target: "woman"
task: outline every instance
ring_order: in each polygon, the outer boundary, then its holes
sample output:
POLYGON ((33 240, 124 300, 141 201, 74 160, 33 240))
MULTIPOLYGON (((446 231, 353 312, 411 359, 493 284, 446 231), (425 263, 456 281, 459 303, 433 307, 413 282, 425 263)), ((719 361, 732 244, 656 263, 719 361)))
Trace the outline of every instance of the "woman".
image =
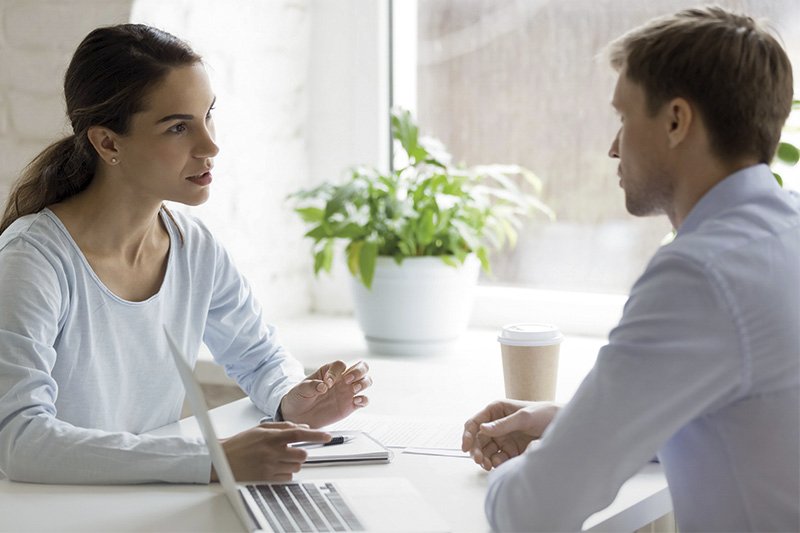
POLYGON ((236 477, 243 479, 287 480, 299 469, 307 453, 287 445, 295 440, 326 441, 331 435, 310 429, 336 421, 368 403, 360 393, 372 383, 363 361, 346 370, 341 360, 327 365, 305 379, 300 365, 276 342, 273 327, 265 326, 252 293, 224 250, 199 220, 167 210, 164 200, 197 206, 208 199, 214 157, 218 153, 211 114, 215 99, 200 57, 176 37, 148 26, 128 24, 93 30, 78 47, 65 76, 65 98, 74 134, 50 146, 30 164, 10 195, 0 227, 0 469, 12 480, 54 483, 210 482, 216 480, 205 444, 198 438, 141 436, 142 432, 178 420, 184 393, 168 351, 163 324, 176 336, 186 353, 195 354, 202 341, 258 407, 279 422, 262 424, 222 442, 236 477))

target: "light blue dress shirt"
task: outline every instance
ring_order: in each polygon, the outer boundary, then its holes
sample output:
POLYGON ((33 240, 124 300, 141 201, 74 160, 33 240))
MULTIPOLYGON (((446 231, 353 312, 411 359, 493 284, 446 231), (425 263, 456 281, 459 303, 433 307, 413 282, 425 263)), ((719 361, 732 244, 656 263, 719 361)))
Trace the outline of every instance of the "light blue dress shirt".
POLYGON ((179 229, 162 211, 161 217, 169 231, 170 245, 166 274, 159 292, 144 302, 129 302, 118 297, 102 284, 61 222, 49 209, 16 220, 0 237, 0 469, 12 480, 52 483, 208 482, 211 464, 205 443, 199 438, 148 436, 141 433, 178 420, 185 392, 170 355, 162 324, 167 326, 186 353, 196 357, 201 341, 264 413, 274 414, 284 393, 303 378, 302 366, 277 343, 274 329, 266 325, 250 289, 225 252, 201 222, 189 216, 173 213, 179 229))
POLYGON ((633 288, 619 324, 610 334, 608 344, 600 350, 596 365, 541 439, 522 455, 506 462, 491 475, 485 510, 493 529, 515 531, 576 531, 590 514, 610 505, 621 485, 657 453, 665 470, 680 531, 800 531, 800 198, 779 188, 767 165, 756 165, 730 175, 702 197, 685 220, 673 242, 659 249, 633 288))

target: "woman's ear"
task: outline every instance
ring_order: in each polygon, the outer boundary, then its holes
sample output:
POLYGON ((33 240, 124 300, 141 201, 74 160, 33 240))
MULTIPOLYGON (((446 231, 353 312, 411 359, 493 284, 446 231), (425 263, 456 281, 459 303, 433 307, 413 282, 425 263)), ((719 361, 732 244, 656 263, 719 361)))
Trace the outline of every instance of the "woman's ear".
POLYGON ((113 131, 107 128, 99 126, 91 126, 86 133, 89 141, 96 151, 99 157, 107 164, 113 166, 120 162, 120 158, 116 140, 117 136, 113 131))
POLYGON ((685 98, 675 98, 667 104, 667 116, 666 125, 670 148, 674 148, 681 144, 688 135, 694 119, 693 108, 685 98))

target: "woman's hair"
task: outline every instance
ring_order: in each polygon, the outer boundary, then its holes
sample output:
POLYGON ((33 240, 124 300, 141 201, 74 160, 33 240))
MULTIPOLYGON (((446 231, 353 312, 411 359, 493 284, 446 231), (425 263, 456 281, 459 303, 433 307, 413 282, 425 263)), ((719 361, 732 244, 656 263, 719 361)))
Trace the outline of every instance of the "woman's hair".
POLYGON ((769 163, 773 158, 785 121, 791 110, 793 87, 791 63, 776 37, 748 16, 729 12, 719 7, 706 7, 685 10, 673 15, 657 19, 631 31, 609 45, 611 65, 644 88, 650 113, 655 114, 670 98, 681 97, 687 99, 697 108, 709 132, 712 149, 717 156, 724 159, 737 159, 743 156, 756 157, 760 162, 769 163))
POLYGON ((172 68, 192 65, 202 60, 186 43, 166 32, 142 24, 124 24, 96 29, 87 35, 74 54, 65 75, 64 88, 67 114, 73 130, 73 134, 51 145, 38 155, 25 169, 10 193, 0 224, 0 234, 19 217, 40 211, 47 206, 64 200, 84 190, 92 182, 99 157, 86 135, 91 126, 103 126, 121 135, 128 133, 132 115, 143 110, 144 100, 151 89, 164 79, 172 68))

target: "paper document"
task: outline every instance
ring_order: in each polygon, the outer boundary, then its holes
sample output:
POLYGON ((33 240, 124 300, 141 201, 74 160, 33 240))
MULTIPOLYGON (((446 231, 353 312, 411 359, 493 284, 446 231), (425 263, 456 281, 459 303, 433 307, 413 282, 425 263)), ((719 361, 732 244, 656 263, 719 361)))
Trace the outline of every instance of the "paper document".
MULTIPOLYGON (((438 450, 460 451, 463 431, 463 423, 448 418, 431 418, 401 417, 385 415, 372 415, 361 412, 357 412, 349 417, 325 428, 327 430, 358 430, 367 432, 387 447, 398 448, 408 448, 414 453, 420 453, 438 450)), ((454 455, 449 452, 443 455, 454 455)))

